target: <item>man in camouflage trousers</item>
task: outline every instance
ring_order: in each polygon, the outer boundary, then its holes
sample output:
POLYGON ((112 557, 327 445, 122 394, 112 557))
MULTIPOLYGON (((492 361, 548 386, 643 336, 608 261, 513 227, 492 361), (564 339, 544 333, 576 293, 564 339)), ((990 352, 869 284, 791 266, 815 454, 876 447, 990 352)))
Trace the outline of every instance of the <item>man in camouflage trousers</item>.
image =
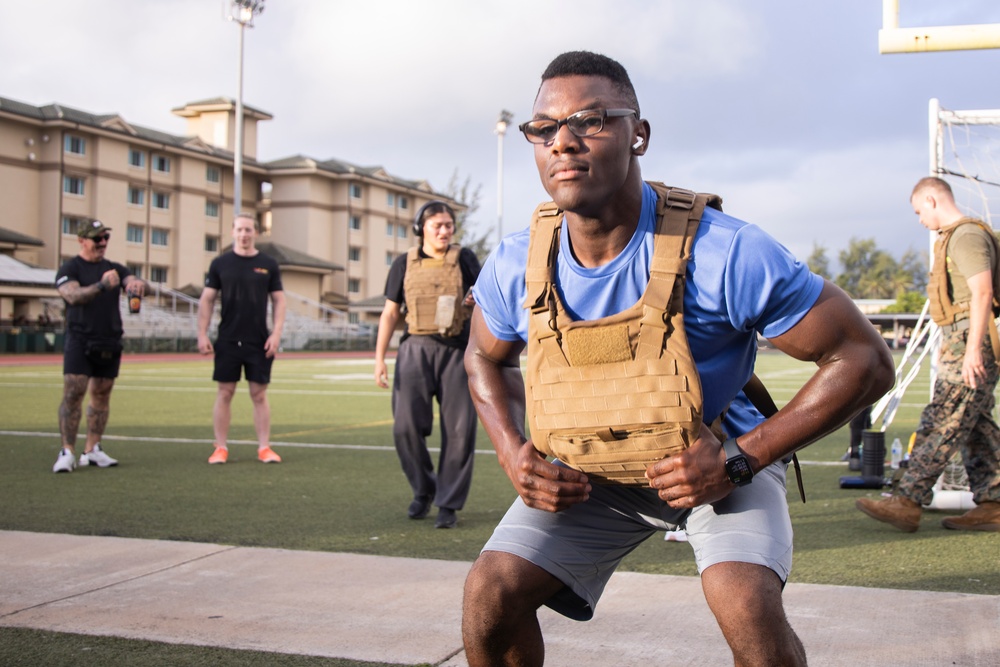
POLYGON ((932 487, 956 451, 961 452, 977 507, 960 516, 944 518, 943 527, 956 530, 1000 531, 1000 430, 992 416, 998 368, 989 331, 993 317, 993 273, 998 266, 997 242, 987 227, 964 216, 956 207, 950 186, 944 180, 930 176, 917 183, 910 200, 923 226, 942 235, 937 244, 929 289, 932 316, 942 329, 942 342, 932 402, 923 410, 909 464, 894 495, 884 500, 859 499, 855 505, 866 514, 906 532, 914 532, 920 527, 921 507, 932 499, 932 487))

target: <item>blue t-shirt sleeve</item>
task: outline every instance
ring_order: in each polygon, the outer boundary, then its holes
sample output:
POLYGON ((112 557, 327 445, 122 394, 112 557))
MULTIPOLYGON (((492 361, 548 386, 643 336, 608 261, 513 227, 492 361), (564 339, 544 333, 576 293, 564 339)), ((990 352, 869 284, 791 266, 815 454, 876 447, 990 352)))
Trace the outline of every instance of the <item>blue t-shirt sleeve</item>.
POLYGON ((758 227, 746 224, 737 230, 725 270, 725 292, 726 306, 732 326, 741 331, 757 330, 765 337, 772 338, 785 333, 797 324, 815 303, 823 287, 823 279, 809 271, 808 267, 797 259, 784 247, 758 227))
POLYGON ((507 341, 526 340, 527 315, 523 308, 526 292, 525 277, 525 266, 529 237, 528 230, 504 238, 486 260, 473 289, 477 307, 480 311, 489 330, 497 339, 507 341))

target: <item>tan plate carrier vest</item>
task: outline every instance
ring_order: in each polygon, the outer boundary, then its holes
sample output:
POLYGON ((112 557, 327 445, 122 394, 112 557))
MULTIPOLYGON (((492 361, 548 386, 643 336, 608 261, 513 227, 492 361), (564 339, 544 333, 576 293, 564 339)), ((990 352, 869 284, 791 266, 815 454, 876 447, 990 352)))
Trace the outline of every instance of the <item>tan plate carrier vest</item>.
POLYGON ((464 297, 462 275, 458 260, 461 246, 452 244, 443 258, 428 258, 420 256, 418 245, 408 250, 404 287, 407 310, 406 321, 409 333, 415 335, 429 335, 436 334, 448 337, 454 337, 461 333, 464 322, 470 317, 470 309, 462 305, 464 297))
POLYGON ((562 211, 552 202, 540 205, 532 218, 526 276, 527 296, 525 307, 531 310, 528 332, 527 405, 532 442, 538 450, 588 474, 596 482, 646 486, 645 470, 651 463, 689 447, 697 438, 702 420, 703 397, 700 380, 683 327, 683 300, 686 269, 695 234, 705 206, 721 207, 721 198, 650 182, 657 194, 657 227, 649 281, 641 300, 629 309, 598 320, 574 321, 569 318, 555 288, 562 211))
MULTIPOLYGON (((976 224, 985 231, 993 247, 995 260, 1000 262, 1000 245, 992 229, 982 221, 966 217, 940 233, 934 247, 934 260, 928 288, 931 318, 938 326, 948 326, 958 321, 957 315, 969 312, 969 302, 957 304, 953 301, 949 283, 949 273, 947 269, 948 257, 948 245, 953 234, 963 224, 976 224)), ((994 265, 991 269, 993 290, 992 317, 988 318, 988 330, 995 359, 1000 360, 1000 338, 994 317, 1000 313, 1000 267, 994 265)))

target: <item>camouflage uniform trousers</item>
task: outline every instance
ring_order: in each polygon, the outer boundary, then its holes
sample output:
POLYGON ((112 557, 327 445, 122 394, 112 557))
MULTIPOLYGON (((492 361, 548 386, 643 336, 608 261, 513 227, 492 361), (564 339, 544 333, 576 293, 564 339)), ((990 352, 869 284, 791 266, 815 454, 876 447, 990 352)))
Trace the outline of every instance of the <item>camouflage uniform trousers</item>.
POLYGON ((987 372, 987 381, 974 390, 962 382, 961 373, 968 331, 957 331, 944 336, 940 352, 938 377, 935 383, 933 399, 923 410, 908 466, 900 481, 897 493, 923 505, 930 502, 933 494, 932 487, 956 451, 961 452, 975 502, 1000 501, 1000 430, 992 416, 995 403, 994 392, 998 378, 998 371, 988 339, 984 343, 983 354, 987 372))

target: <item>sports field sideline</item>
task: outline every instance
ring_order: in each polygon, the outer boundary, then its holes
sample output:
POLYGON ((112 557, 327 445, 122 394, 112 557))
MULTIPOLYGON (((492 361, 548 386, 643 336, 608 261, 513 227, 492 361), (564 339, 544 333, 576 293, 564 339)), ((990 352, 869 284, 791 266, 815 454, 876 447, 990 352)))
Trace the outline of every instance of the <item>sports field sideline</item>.
MULTIPOLYGON (((211 449, 211 361, 196 355, 127 355, 113 397, 106 449, 122 462, 117 468, 53 475, 50 470, 57 450, 56 409, 61 396, 61 359, 0 356, 0 405, 5 406, 0 443, 5 462, 0 471, 0 532, 6 564, 0 576, 12 576, 16 547, 26 532, 94 539, 109 536, 185 550, 188 546, 218 554, 211 571, 225 573, 231 558, 241 577, 253 577, 254 549, 319 552, 304 559, 360 558, 363 567, 421 557, 450 572, 452 606, 464 572, 515 494, 480 432, 473 490, 456 531, 434 531, 431 524, 405 519, 408 491, 391 442, 390 392, 374 386, 371 355, 303 355, 291 353, 278 357, 271 392, 274 446, 286 460, 279 466, 262 466, 254 460, 249 401, 242 386, 233 404, 234 458, 225 467, 205 464, 211 449)), ((789 591, 802 618, 825 617, 815 624, 816 641, 833 641, 823 633, 835 621, 843 638, 852 638, 851 664, 893 664, 863 659, 885 655, 857 643, 875 626, 908 622, 900 609, 890 612, 891 589, 959 594, 946 604, 958 615, 967 593, 986 606, 976 622, 1000 625, 1000 572, 996 566, 1000 535, 955 533, 940 528, 941 512, 926 512, 920 532, 908 536, 870 521, 852 508, 855 498, 878 492, 839 489, 838 478, 849 473, 839 459, 847 443, 844 430, 804 450, 807 504, 789 498, 796 535, 796 556, 789 591), (819 603, 814 584, 861 587, 845 589, 831 608, 819 603), (872 608, 840 609, 853 596, 872 602, 872 608), (853 623, 865 634, 851 635, 853 623)), ((700 596, 689 546, 651 539, 627 558, 622 569, 638 576, 639 588, 662 585, 679 592, 690 583, 694 600, 700 596)), ((781 406, 806 379, 812 368, 777 354, 763 353, 757 370, 781 406)), ((926 378, 917 378, 886 436, 908 438, 927 392, 926 378)), ((964 638, 971 652, 955 664, 997 664, 1000 649, 990 653, 980 639, 964 638)), ((629 603, 620 608, 608 604, 599 611, 608 623, 658 611, 629 603)), ((568 624, 568 639, 597 631, 598 624, 568 624)), ((0 626, 16 626, 16 617, 2 611, 0 626)), ((393 589, 401 596, 408 586, 392 579, 393 589)), ((910 623, 917 635, 932 628, 910 623)), ((295 650, 271 643, 268 650, 295 650)), ((454 636, 444 643, 455 652, 454 636)), ((813 664, 845 664, 815 659, 813 664)), ((182 638, 167 641, 202 643, 182 638)))

